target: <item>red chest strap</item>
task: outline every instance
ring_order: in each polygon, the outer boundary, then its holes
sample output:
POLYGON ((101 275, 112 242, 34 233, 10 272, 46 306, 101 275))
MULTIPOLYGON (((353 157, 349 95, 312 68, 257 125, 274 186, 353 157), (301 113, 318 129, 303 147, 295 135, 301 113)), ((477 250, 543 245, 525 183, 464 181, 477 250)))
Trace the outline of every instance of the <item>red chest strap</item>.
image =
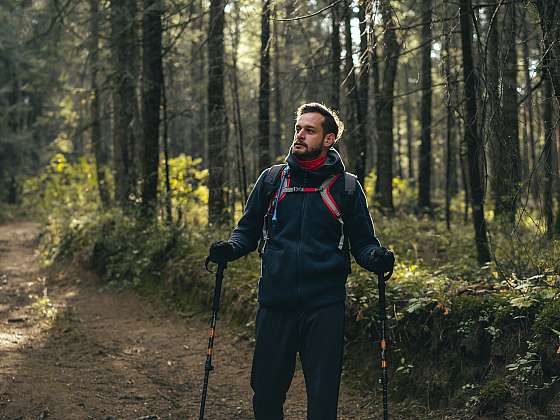
POLYGON ((336 202, 330 193, 330 190, 332 186, 340 176, 342 174, 338 173, 331 176, 324 181, 319 188, 309 187, 288 186, 281 188, 281 194, 283 197, 285 193, 290 193, 301 192, 306 193, 315 192, 319 192, 323 201, 334 218, 341 219, 342 214, 336 202))
POLYGON ((338 173, 331 176, 324 181, 319 188, 308 187, 286 186, 281 189, 281 194, 283 197, 286 193, 305 192, 303 193, 315 192, 319 192, 324 203, 333 217, 338 220, 341 225, 341 235, 338 247, 341 251, 344 244, 344 223, 342 217, 342 213, 339 207, 330 192, 331 187, 342 174, 338 173))

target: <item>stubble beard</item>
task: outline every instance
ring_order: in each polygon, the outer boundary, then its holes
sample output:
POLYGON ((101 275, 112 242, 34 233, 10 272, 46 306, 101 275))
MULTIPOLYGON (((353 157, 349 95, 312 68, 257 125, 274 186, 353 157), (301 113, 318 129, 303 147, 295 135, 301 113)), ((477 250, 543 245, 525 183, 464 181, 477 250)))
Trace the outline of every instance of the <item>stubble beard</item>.
POLYGON ((304 152, 300 151, 296 152, 292 145, 292 152, 298 159, 303 160, 311 160, 315 159, 321 155, 324 142, 324 139, 317 149, 313 149, 311 150, 306 145, 306 149, 304 152))

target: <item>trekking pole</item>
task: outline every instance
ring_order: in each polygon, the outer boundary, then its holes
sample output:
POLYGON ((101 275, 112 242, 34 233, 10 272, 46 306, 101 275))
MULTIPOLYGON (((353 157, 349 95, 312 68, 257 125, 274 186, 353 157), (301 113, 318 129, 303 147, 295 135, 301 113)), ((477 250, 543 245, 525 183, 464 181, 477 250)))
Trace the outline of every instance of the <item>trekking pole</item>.
POLYGON ((381 352, 381 361, 382 377, 381 377, 383 392, 383 420, 389 420, 388 409, 388 367, 386 357, 387 345, 385 333, 386 316, 385 291, 385 283, 391 277, 392 273, 391 271, 386 277, 383 272, 377 273, 378 277, 379 303, 379 313, 381 325, 381 338, 380 342, 381 352))
MULTIPOLYGON (((223 262, 218 264, 218 268, 216 274, 214 293, 212 307, 212 316, 209 333, 208 347, 205 368, 205 373, 200 407, 199 420, 204 420, 205 403, 206 403, 209 375, 213 369, 212 362, 212 358, 216 321, 218 317, 221 289, 224 271, 226 267, 227 263, 223 262)), ((209 260, 207 257, 205 264, 207 271, 211 272, 208 268, 209 260)))

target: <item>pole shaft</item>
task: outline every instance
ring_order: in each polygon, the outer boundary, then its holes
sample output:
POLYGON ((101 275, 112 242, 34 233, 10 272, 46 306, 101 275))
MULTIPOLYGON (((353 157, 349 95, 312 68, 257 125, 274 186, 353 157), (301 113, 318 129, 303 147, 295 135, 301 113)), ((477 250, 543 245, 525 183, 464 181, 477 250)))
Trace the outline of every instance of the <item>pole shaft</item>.
POLYGON ((381 326, 381 338, 380 342, 381 352, 382 385, 383 391, 383 419, 388 420, 388 373, 386 356, 387 346, 385 331, 386 323, 386 314, 385 291, 385 280, 384 273, 378 273, 379 306, 379 314, 381 326))
POLYGON ((220 305, 220 299, 223 276, 226 265, 226 263, 220 263, 217 270, 212 307, 212 318, 210 324, 208 343, 208 347, 205 365, 205 374, 203 384, 202 395, 199 414, 199 420, 203 420, 204 418, 205 407, 207 396, 208 385, 210 372, 213 370, 212 359, 216 322, 218 318, 218 314, 220 305))

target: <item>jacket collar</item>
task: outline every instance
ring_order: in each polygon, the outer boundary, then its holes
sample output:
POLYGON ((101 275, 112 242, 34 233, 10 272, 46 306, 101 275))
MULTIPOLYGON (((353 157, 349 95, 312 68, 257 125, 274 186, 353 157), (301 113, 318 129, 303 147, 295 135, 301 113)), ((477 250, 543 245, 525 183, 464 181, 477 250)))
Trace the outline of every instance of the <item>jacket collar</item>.
POLYGON ((292 153, 291 150, 286 157, 285 160, 289 166, 290 170, 296 172, 296 173, 307 174, 324 178, 333 174, 345 172, 345 166, 340 155, 336 149, 332 148, 328 152, 326 161, 322 166, 313 171, 309 171, 301 167, 292 153))

